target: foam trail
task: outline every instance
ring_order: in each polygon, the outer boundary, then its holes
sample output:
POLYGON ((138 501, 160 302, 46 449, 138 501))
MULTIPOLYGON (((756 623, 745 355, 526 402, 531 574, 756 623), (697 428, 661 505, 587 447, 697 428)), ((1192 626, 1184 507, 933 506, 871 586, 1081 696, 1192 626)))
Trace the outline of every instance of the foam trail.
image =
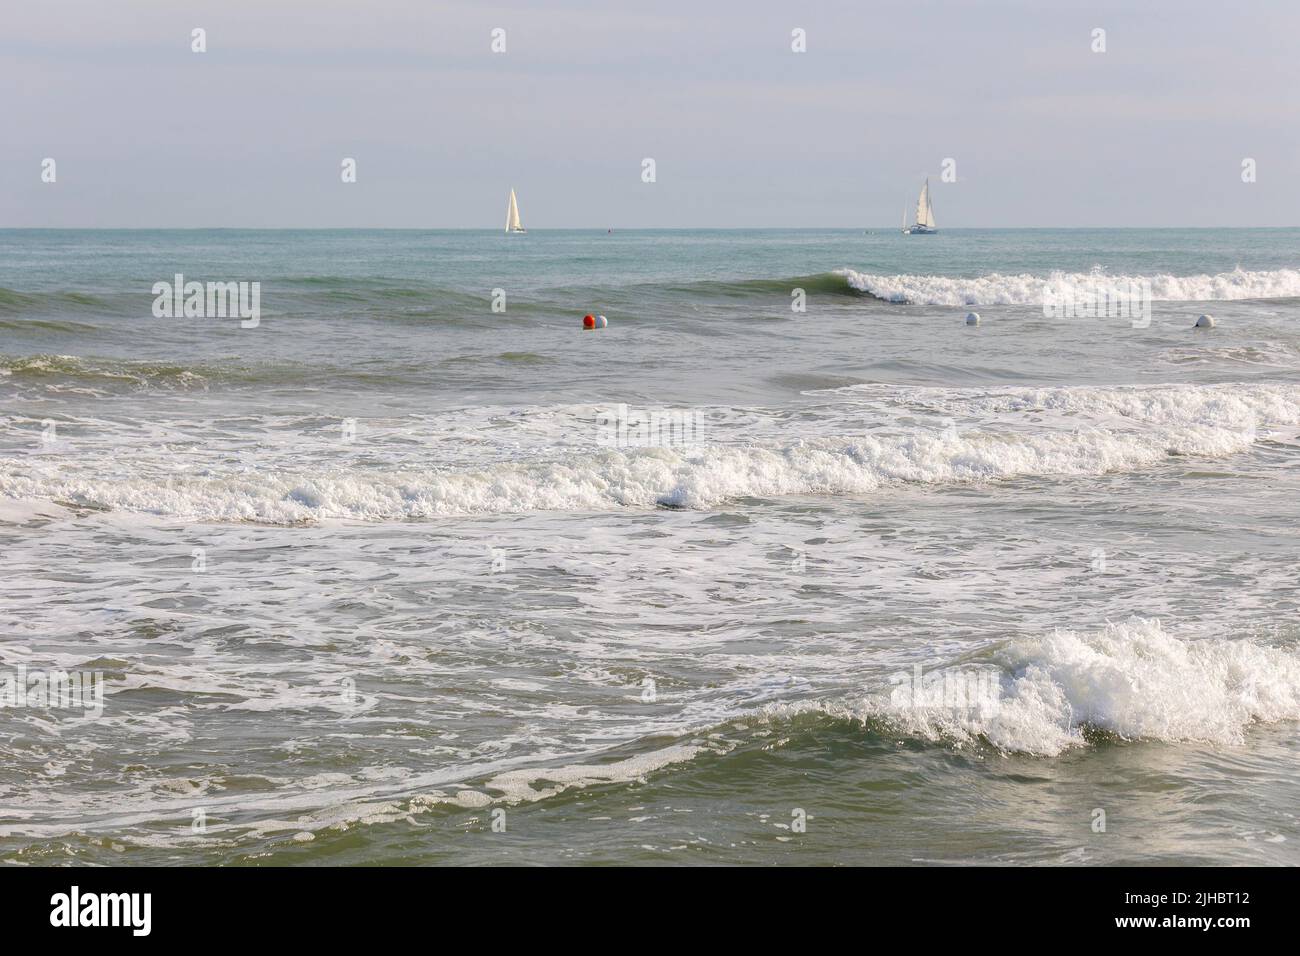
POLYGON ((1044 298, 1044 287, 1127 288, 1132 284, 1150 282, 1152 300, 1187 302, 1300 297, 1300 269, 1254 270, 1238 269, 1227 273, 1178 276, 1164 273, 1148 275, 1108 275, 1102 272, 1076 273, 1053 272, 1048 275, 990 273, 984 276, 968 277, 909 275, 874 275, 847 269, 835 270, 852 288, 889 302, 929 305, 963 306, 986 305, 1042 305, 1044 298))
POLYGON ((857 384, 808 394, 833 394, 871 401, 904 401, 939 413, 1003 417, 1009 422, 1022 415, 1052 413, 1064 421, 1086 419, 1099 424, 1126 419, 1136 425, 1249 429, 1252 424, 1294 424, 1300 422, 1300 387, 1285 385, 1216 385, 1084 386, 967 388, 957 389, 920 386, 904 388, 857 384))

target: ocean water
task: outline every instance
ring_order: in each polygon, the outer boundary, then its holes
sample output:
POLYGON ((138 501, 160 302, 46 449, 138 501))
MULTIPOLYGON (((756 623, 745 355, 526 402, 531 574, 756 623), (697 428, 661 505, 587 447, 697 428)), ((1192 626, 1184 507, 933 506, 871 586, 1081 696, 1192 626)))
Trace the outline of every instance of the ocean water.
POLYGON ((7 863, 1300 864, 1300 795, 1300 230, 957 230, 926 238, 850 231, 533 232, 297 231, 0 231, 0 672, 101 674, 102 709, 10 705, 0 709, 0 859, 7 863), (187 281, 260 282, 258 326, 227 317, 155 318, 153 287, 182 273, 187 281), (1043 288, 1137 284, 1152 296, 1147 317, 1045 317, 1043 288), (585 312, 607 315, 608 329, 582 332, 585 312))

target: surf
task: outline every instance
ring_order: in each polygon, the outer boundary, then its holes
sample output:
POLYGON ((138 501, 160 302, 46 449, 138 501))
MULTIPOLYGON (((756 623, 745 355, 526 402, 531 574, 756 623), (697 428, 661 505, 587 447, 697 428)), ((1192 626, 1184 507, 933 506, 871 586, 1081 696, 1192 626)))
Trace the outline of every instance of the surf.
POLYGON ((1188 302, 1291 298, 1300 296, 1300 269, 1252 270, 1238 269, 1224 273, 1181 276, 1164 273, 1146 275, 1108 274, 1102 271, 1003 274, 995 272, 970 277, 914 274, 873 274, 842 267, 834 271, 852 289, 883 301, 898 304, 948 306, 1043 305, 1044 289, 1071 286, 1092 287, 1101 282, 1120 288, 1150 282, 1153 300, 1188 302))
POLYGON ((999 668, 998 694, 993 707, 951 707, 928 701, 915 705, 878 692, 837 711, 874 726, 933 742, 984 743, 1005 752, 1052 756, 1107 739, 1241 746, 1253 725, 1300 720, 1300 659, 1294 648, 1276 647, 1241 639, 1183 640, 1156 619, 1137 617, 1090 632, 1062 629, 1038 637, 1017 639, 977 657, 977 662, 999 668))
MULTIPOLYGON (((339 464, 328 432, 303 434, 300 447, 280 447, 278 458, 252 451, 232 464, 220 455, 188 464, 160 445, 155 458, 137 458, 123 474, 119 439, 97 454, 83 447, 76 457, 34 454, 0 460, 0 494, 13 498, 53 500, 75 507, 221 522, 252 522, 291 525, 320 520, 395 521, 484 514, 675 509, 705 510, 745 498, 835 497, 886 494, 903 487, 936 487, 1143 472, 1182 458, 1216 459, 1244 453, 1275 432, 1283 439, 1300 425, 1300 385, 1165 386, 950 389, 915 387, 851 386, 829 392, 818 434, 791 438, 778 419, 749 424, 754 439, 732 443, 704 441, 669 447, 596 448, 595 411, 581 407, 523 417, 481 463, 431 465, 420 446, 403 442, 377 464, 339 464), (865 415, 879 419, 876 427, 854 433, 844 430, 865 415), (564 440, 571 450, 555 455, 556 439, 564 440), (575 430, 591 444, 566 439, 575 430), (112 456, 110 469, 99 454, 112 456)), ((746 427, 734 408, 702 413, 703 417, 746 427)), ((437 420, 450 429, 459 421, 455 411, 437 420)), ((378 455, 384 443, 378 439, 368 450, 378 455)))

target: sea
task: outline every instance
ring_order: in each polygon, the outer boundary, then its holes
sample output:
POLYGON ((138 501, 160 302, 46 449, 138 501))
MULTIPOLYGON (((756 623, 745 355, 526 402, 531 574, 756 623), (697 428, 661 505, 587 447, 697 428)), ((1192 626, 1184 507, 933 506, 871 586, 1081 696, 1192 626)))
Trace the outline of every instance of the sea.
POLYGON ((320 865, 999 865, 1300 865, 1300 229, 948 230, 926 237, 885 230, 564 231, 0 230, 0 860, 7 864, 320 865), (207 294, 209 284, 245 283, 244 313, 207 294))

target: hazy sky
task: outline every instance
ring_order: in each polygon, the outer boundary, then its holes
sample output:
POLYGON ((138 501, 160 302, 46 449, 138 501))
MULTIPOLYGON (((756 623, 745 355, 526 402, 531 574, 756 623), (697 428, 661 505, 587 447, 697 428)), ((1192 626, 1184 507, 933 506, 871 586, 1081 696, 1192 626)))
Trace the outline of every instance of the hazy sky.
POLYGON ((0 20, 0 226, 301 226, 502 227, 509 187, 514 186, 527 227, 894 226, 928 173, 939 226, 1300 225, 1300 2, 1006 0, 590 2, 543 0, 513 4, 419 0, 13 0, 0 20), (357 159, 358 182, 340 182, 342 158, 357 159), (207 53, 190 52, 193 28, 207 30, 207 53), (491 30, 505 28, 507 53, 491 53, 491 30), (807 53, 791 52, 791 30, 806 30, 807 53), (1240 181, 1245 157, 1257 160, 1257 183, 1240 181), (656 159, 657 183, 640 180, 644 157, 656 159), (956 159, 957 183, 938 181, 947 157, 956 159), (45 157, 57 162, 57 183, 40 182, 45 157), (1092 53, 1092 30, 1106 29, 1106 53, 1092 53))

